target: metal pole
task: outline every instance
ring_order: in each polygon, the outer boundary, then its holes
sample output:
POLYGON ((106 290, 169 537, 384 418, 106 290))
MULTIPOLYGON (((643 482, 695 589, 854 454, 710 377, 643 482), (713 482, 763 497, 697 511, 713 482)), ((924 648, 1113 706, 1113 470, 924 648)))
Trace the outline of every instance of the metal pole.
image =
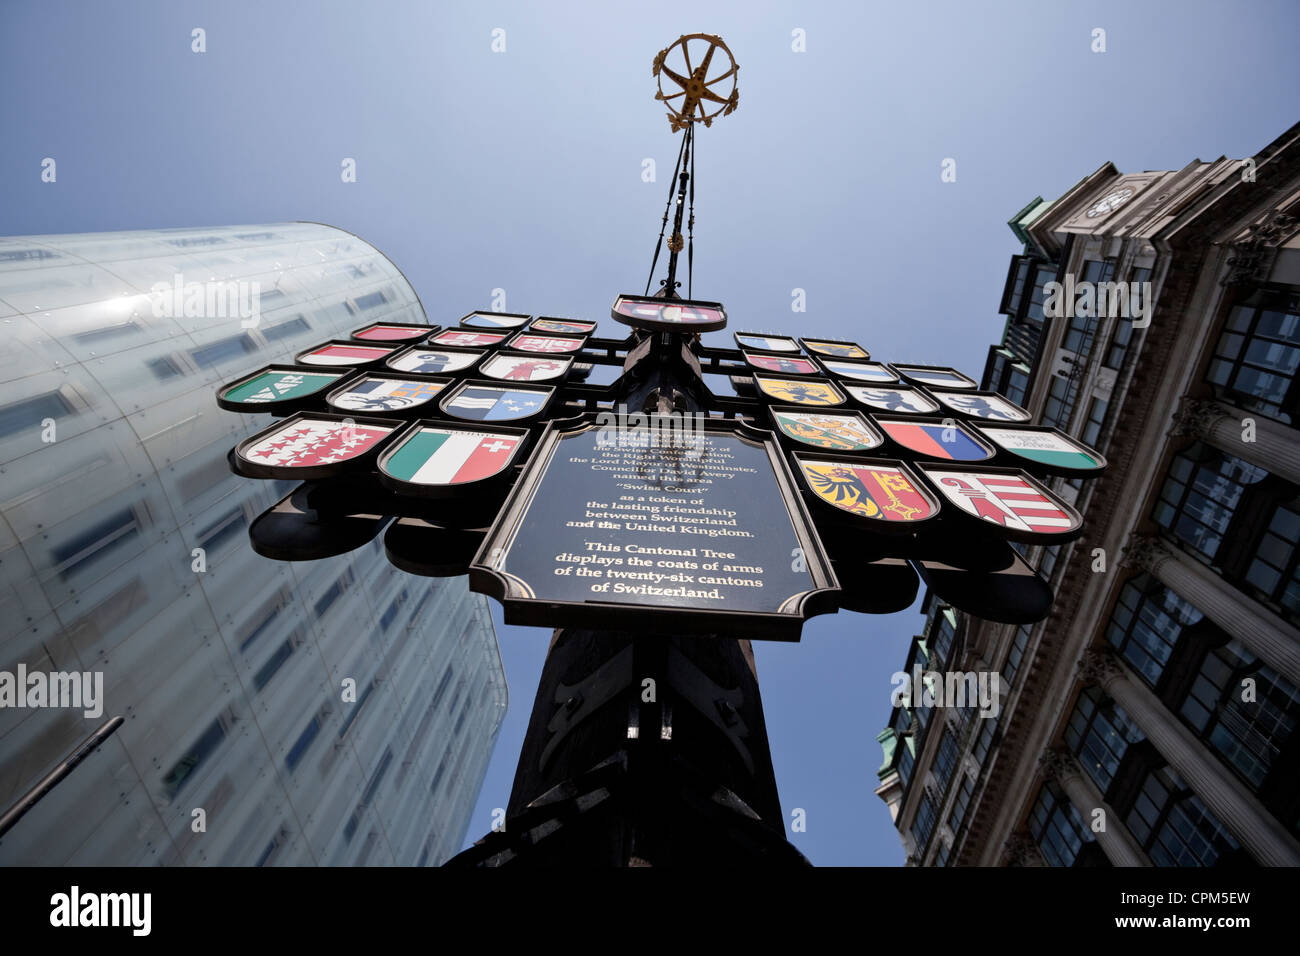
POLYGON ((124 718, 120 715, 112 718, 100 726, 70 753, 0 818, 0 838, 9 830, 48 793, 67 776, 124 723, 124 718))
POLYGON ((684 142, 685 155, 680 174, 674 219, 673 233, 669 241, 670 258, 668 268, 668 273, 663 292, 665 298, 678 298, 676 291, 677 282, 675 278, 678 256, 683 247, 682 225, 687 188, 690 177, 688 170, 690 163, 690 153, 693 142, 693 125, 687 127, 683 135, 687 138, 684 142))

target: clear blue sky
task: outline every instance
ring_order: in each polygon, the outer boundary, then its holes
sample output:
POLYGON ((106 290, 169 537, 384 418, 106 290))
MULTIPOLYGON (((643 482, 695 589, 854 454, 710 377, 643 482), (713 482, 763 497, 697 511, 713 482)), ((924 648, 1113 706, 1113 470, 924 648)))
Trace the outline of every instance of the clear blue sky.
MULTIPOLYGON (((604 319, 617 292, 642 291, 677 145, 653 96, 652 56, 683 32, 721 33, 740 62, 741 109, 699 136, 695 295, 725 301, 736 329, 747 326, 858 339, 880 359, 950 364, 977 374, 1002 325, 995 311, 1014 241, 1004 222, 1036 195, 1052 198, 1109 159, 1125 171, 1179 168, 1194 159, 1249 156, 1298 119, 1300 3, 1140 2, 678 3, 462 2, 80 2, 3 0, 0 16, 0 235, 311 220, 342 226, 379 247, 406 273, 436 323, 488 306, 493 288, 506 289, 508 310, 604 319), (57 184, 39 181, 45 156, 57 159, 57 184), (191 28, 206 29, 207 53, 191 53, 191 28), (1106 29, 1107 53, 1090 52, 1092 28, 1106 29), (807 313, 791 313, 791 289, 806 289, 807 313), (340 182, 343 158, 357 160, 358 182, 340 182), (642 159, 656 159, 659 182, 642 182, 642 159), (956 159, 957 182, 940 182, 941 162, 956 159), (806 30, 806 53, 791 51, 793 29, 806 30), (505 29, 506 52, 491 52, 492 30, 505 29)), ((794 841, 816 865, 900 865, 903 856, 884 805, 872 794, 880 753, 873 737, 888 718, 890 682, 921 619, 913 612, 873 618, 847 613, 815 619, 798 645, 759 645, 757 657, 782 805, 807 811, 807 830, 794 841)), ((504 806, 550 632, 499 625, 512 702, 472 825, 471 841, 490 827, 492 807, 504 806)))

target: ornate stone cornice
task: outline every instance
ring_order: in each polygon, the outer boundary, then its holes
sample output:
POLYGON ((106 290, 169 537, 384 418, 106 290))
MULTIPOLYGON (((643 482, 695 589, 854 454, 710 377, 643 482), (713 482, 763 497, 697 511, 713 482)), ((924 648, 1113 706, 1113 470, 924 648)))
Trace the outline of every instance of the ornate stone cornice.
POLYGON ((1126 677, 1122 667, 1108 648, 1094 646, 1086 650, 1078 665, 1080 680, 1087 684, 1097 684, 1104 690, 1111 684, 1126 677))
POLYGON ((1226 286, 1263 281, 1270 272, 1278 250, 1300 227, 1300 220, 1289 211, 1276 208, 1271 210, 1260 220, 1247 227, 1244 238, 1232 245, 1233 255, 1226 260, 1230 271, 1220 283, 1226 286))

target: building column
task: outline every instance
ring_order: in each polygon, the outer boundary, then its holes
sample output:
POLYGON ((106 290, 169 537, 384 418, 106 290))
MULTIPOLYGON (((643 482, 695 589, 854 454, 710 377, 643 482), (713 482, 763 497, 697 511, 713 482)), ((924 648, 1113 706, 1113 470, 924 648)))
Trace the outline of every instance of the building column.
POLYGON ((1005 842, 1007 865, 1016 865, 1024 867, 1044 867, 1048 865, 1036 843, 1028 833, 1022 832, 1015 832, 1005 842))
POLYGON ((1098 843, 1112 865, 1118 867, 1150 867, 1152 863, 1120 817, 1105 800, 1071 754, 1061 750, 1046 750, 1040 758, 1040 764, 1048 776, 1056 779, 1074 807, 1089 826, 1090 830, 1094 811, 1099 808, 1103 811, 1103 830, 1092 830, 1098 843))
POLYGON ((1207 617, 1231 636, 1238 639, 1257 656, 1284 675, 1294 685, 1300 688, 1300 631, 1227 583, 1210 568, 1174 547, 1168 546, 1155 537, 1134 535, 1130 538, 1121 558, 1124 564, 1147 571, 1163 584, 1190 602, 1207 617))
POLYGON ((1184 398, 1175 417, 1175 433, 1199 438, 1232 455, 1262 468, 1289 481, 1300 484, 1300 431, 1269 418, 1216 401, 1184 398), (1254 422, 1254 441, 1243 441, 1246 418, 1254 422))
POLYGON ((1149 690, 1127 677, 1124 669, 1107 649, 1091 648, 1080 662, 1080 677, 1085 683, 1096 684, 1127 712, 1151 743, 1260 864, 1275 866, 1300 866, 1300 846, 1281 823, 1209 752, 1208 747, 1177 721, 1149 690))

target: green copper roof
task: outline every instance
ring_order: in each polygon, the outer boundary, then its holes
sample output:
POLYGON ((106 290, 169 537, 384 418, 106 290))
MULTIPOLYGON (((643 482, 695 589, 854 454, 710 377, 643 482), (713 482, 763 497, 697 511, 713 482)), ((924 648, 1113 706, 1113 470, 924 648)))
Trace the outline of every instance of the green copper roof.
POLYGON ((1053 202, 1044 201, 1041 196, 1038 196, 1014 215, 1007 223, 1020 242, 1026 246, 1030 244, 1030 238, 1027 231, 1029 226, 1052 206, 1053 202))

